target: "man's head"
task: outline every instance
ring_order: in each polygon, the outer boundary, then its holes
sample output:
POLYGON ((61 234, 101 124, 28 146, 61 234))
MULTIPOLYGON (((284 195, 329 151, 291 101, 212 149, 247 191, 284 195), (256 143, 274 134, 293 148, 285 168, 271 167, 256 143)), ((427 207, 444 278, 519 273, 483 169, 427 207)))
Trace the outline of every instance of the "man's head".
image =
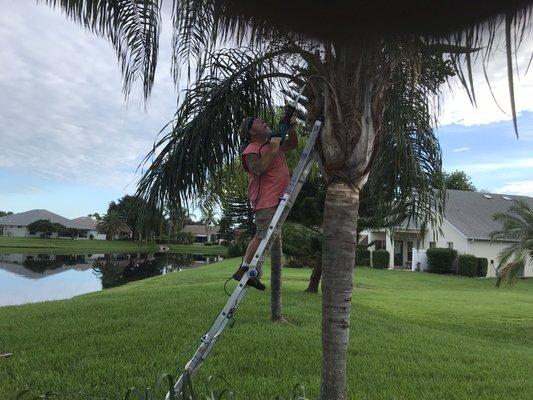
POLYGON ((255 117, 247 117, 242 121, 240 128, 240 134, 241 138, 254 142, 255 140, 260 142, 266 140, 267 136, 271 131, 267 124, 262 119, 255 117))

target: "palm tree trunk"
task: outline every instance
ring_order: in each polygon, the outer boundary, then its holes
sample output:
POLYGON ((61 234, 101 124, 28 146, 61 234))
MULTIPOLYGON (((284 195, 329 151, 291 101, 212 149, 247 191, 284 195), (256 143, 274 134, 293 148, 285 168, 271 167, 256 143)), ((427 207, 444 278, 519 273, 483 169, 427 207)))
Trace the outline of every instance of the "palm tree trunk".
POLYGON ((279 321, 283 319, 282 314, 282 296, 281 289, 282 283, 281 268, 282 270, 281 264, 282 246, 281 235, 280 233, 276 239, 275 239, 271 248, 271 321, 279 321))
POLYGON ((320 394, 320 400, 348 400, 346 383, 347 379, 346 366, 349 335, 351 302, 353 285, 352 276, 355 259, 356 239, 356 227, 359 204, 359 191, 344 183, 333 183, 328 186, 324 209, 324 226, 322 275, 322 343, 323 349, 322 378, 320 394))
POLYGON ((319 259, 315 265, 313 269, 313 271, 310 277, 308 286, 306 290, 304 291, 311 293, 318 293, 318 290, 322 274, 322 264, 319 259))

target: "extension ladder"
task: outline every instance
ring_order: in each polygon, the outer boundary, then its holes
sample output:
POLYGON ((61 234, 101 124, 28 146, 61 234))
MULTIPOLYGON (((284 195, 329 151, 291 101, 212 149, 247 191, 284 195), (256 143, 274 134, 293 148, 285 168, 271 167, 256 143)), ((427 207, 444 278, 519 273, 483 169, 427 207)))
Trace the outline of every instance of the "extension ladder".
MULTIPOLYGON (((281 199, 267 231, 265 238, 260 242, 247 271, 241 279, 222 310, 207 333, 201 338, 201 342, 193 357, 186 365, 183 372, 174 385, 174 390, 178 400, 182 396, 186 380, 191 376, 201 367, 215 344, 232 318, 239 305, 244 298, 248 288, 246 284, 249 278, 257 276, 257 268, 263 264, 265 253, 269 250, 291 209, 309 173, 315 158, 314 146, 322 126, 322 120, 316 120, 310 134, 309 139, 302 153, 298 164, 287 188, 281 199)), ((166 396, 166 400, 171 400, 170 391, 166 396)))

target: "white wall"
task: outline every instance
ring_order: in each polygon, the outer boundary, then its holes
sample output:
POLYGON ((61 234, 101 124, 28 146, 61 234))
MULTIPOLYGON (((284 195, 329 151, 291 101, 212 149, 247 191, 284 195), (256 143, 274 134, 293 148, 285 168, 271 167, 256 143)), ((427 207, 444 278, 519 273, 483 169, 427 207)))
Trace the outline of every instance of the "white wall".
POLYGON ((29 236, 29 232, 25 226, 20 228, 16 226, 3 226, 3 236, 24 237, 29 236))
MULTIPOLYGON (((490 241, 474 240, 469 243, 470 245, 469 254, 473 254, 477 257, 483 257, 488 259, 488 266, 487 277, 495 277, 495 269, 498 265, 498 254, 504 249, 513 244, 509 242, 499 242, 491 243, 490 241), (495 263, 491 264, 491 259, 495 263)), ((526 265, 524 272, 524 277, 533 277, 533 260, 529 259, 526 265)))

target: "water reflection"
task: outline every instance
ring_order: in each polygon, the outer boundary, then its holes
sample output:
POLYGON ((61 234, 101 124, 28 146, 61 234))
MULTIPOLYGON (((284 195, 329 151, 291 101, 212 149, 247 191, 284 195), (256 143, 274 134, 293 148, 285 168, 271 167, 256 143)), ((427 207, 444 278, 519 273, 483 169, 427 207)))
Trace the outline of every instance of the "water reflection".
POLYGON ((150 253, 65 255, 47 254, 26 254, 16 253, 4 254, 0 253, 0 305, 19 304, 37 301, 68 298, 79 294, 122 285, 126 283, 176 271, 180 271, 221 260, 221 256, 204 256, 189 254, 150 253))
POLYGON ((108 288, 122 285, 129 282, 140 280, 174 271, 180 271, 184 268, 192 266, 195 262, 193 255, 170 255, 128 254, 114 255, 108 254, 103 258, 99 258, 92 263, 92 268, 96 275, 100 278, 103 288, 108 288))

